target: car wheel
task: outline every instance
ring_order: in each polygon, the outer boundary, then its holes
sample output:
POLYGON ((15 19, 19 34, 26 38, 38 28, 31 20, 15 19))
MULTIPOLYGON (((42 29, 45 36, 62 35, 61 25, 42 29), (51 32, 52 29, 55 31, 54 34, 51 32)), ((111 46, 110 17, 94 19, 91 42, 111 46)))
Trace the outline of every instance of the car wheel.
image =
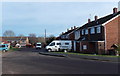
POLYGON ((6 52, 6 50, 3 50, 3 52, 6 52))
POLYGON ((51 52, 52 50, 53 49, 48 49, 48 52, 51 52))

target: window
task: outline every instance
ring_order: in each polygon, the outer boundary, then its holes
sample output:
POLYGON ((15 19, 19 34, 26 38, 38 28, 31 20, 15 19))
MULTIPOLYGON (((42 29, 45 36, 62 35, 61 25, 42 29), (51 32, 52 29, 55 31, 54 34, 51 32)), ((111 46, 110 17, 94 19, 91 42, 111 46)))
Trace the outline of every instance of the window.
POLYGON ((69 45, 69 43, 65 43, 65 45, 69 45))
POLYGON ((52 43, 48 46, 54 46, 55 44, 56 43, 52 43))
POLYGON ((93 34, 95 33, 95 28, 93 26, 90 31, 92 35, 93 34))
POLYGON ((83 50, 86 50, 87 49, 87 45, 83 45, 83 50))
POLYGON ((80 31, 75 31, 75 39, 79 39, 80 37, 80 31))
POLYGON ((88 29, 86 29, 85 32, 85 34, 88 34, 88 29))
POLYGON ((70 38, 69 37, 69 35, 66 35, 66 39, 70 38))
POLYGON ((61 45, 61 43, 57 43, 57 45, 61 45))
POLYGON ((100 26, 95 29, 97 29, 97 33, 101 33, 101 27, 100 26))
POLYGON ((41 46, 41 44, 37 44, 37 46, 41 46))
POLYGON ((84 30, 82 30, 82 35, 84 35, 84 30))

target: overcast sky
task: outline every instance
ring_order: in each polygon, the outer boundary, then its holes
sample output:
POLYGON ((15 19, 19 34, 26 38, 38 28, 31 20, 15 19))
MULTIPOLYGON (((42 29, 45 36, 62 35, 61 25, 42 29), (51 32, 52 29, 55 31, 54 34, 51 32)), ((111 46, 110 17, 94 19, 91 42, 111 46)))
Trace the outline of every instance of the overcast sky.
POLYGON ((47 32, 47 36, 51 35, 58 36, 61 32, 65 32, 67 28, 70 28, 74 26, 79 26, 79 27, 86 23, 88 18, 91 18, 91 20, 94 20, 94 16, 97 15, 99 18, 107 15, 113 13, 113 10, 111 10, 115 7, 118 7, 118 3, 116 2, 4 2, 2 5, 2 24, 3 22, 2 32, 4 32, 6 30, 12 30, 17 34, 15 35, 22 34, 23 34, 27 36, 30 33, 34 33, 38 36, 44 36, 44 31, 46 28, 47 32))

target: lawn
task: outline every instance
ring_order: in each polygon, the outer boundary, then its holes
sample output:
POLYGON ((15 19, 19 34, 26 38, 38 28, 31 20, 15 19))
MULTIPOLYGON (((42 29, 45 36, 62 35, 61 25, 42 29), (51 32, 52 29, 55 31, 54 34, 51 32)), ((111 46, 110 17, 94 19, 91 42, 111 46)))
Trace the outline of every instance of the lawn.
POLYGON ((63 52, 53 52, 53 53, 66 54, 71 54, 76 55, 80 55, 93 56, 98 56, 111 57, 120 57, 120 56, 108 55, 102 55, 90 54, 86 54, 78 53, 66 52, 67 53, 63 52))
POLYGON ((21 48, 10 48, 9 51, 16 51, 20 49, 21 48))

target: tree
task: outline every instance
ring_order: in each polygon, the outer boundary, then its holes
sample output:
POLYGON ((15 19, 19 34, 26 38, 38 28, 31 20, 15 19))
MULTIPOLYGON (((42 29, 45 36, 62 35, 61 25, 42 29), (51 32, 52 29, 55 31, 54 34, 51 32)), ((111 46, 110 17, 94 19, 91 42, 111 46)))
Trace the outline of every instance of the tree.
POLYGON ((28 36, 31 44, 35 44, 37 41, 36 34, 32 33, 30 33, 29 36, 28 36))
POLYGON ((22 34, 19 34, 18 37, 26 37, 22 34))
POLYGON ((46 40, 47 45, 53 41, 53 39, 54 41, 56 37, 54 35, 50 35, 46 40))
POLYGON ((15 33, 11 30, 6 30, 3 34, 4 37, 14 37, 15 35, 15 33))
POLYGON ((31 34, 30 32, 29 37, 36 37, 36 34, 32 33, 31 34))

